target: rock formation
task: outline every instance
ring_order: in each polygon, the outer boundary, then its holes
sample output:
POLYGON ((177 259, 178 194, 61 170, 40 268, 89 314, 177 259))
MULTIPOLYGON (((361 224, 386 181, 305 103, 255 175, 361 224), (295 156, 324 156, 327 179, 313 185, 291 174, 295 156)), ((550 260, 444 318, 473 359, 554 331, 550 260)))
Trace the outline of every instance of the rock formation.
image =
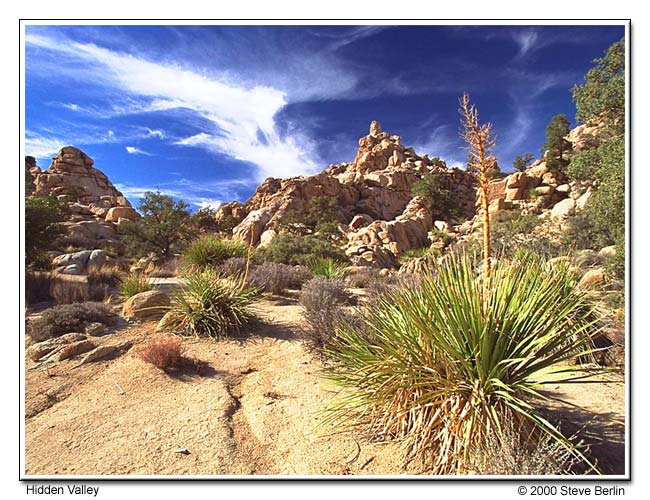
POLYGON ((440 161, 433 161, 426 155, 419 156, 414 150, 403 145, 399 136, 385 133, 377 121, 372 121, 368 135, 359 139, 359 149, 353 162, 332 165, 322 172, 314 175, 283 179, 268 178, 258 188, 252 197, 244 204, 233 203, 222 205, 217 212, 217 221, 229 217, 241 218, 241 222, 233 230, 234 237, 244 242, 258 245, 264 233, 266 243, 280 228, 281 222, 288 213, 302 213, 309 209, 310 201, 316 197, 326 197, 337 201, 339 220, 347 237, 346 253, 358 264, 379 267, 394 267, 401 252, 427 243, 427 232, 433 228, 432 216, 421 202, 413 199, 412 188, 426 173, 433 172, 440 174, 455 200, 458 215, 469 219, 475 214, 475 190, 473 177, 464 171, 448 168, 440 161))
POLYGON ((72 245, 87 249, 110 248, 121 253, 124 246, 120 239, 117 229, 117 225, 139 218, 139 214, 133 209, 127 199, 115 187, 104 173, 93 167, 94 161, 82 151, 74 147, 68 146, 61 149, 47 170, 42 170, 37 166, 33 157, 25 157, 25 167, 31 179, 27 187, 28 194, 53 196, 67 205, 70 216, 64 224, 67 231, 66 242, 72 245))

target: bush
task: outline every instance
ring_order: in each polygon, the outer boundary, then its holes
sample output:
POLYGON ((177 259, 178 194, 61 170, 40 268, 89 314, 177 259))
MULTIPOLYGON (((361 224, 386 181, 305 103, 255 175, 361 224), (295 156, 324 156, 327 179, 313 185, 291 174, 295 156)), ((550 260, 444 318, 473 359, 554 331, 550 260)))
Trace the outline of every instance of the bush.
POLYGON ((30 335, 37 342, 56 337, 73 332, 83 332, 86 324, 97 322, 109 325, 114 314, 106 304, 95 302, 87 302, 54 306, 44 311, 40 317, 33 321, 30 335))
POLYGON ((477 475, 525 475, 529 476, 550 475, 564 475, 572 473, 577 461, 571 453, 547 435, 527 436, 514 427, 512 423, 507 423, 502 430, 494 429, 487 435, 484 444, 472 446, 469 456, 468 470, 477 475))
POLYGON ((226 260, 220 267, 222 273, 227 276, 242 276, 245 274, 247 265, 247 259, 243 257, 233 257, 226 260))
POLYGON ((107 300, 109 296, 109 286, 104 283, 81 282, 75 281, 65 281, 60 279, 54 278, 50 288, 50 294, 54 299, 57 304, 68 304, 88 302, 99 302, 107 300))
POLYGON ((372 268, 363 268, 347 275, 345 279, 345 284, 351 288, 360 288, 364 289, 369 287, 373 282, 383 279, 379 273, 379 270, 372 268))
POLYGON ((199 271, 211 267, 215 268, 230 258, 237 257, 245 257, 247 254, 247 246, 238 241, 221 239, 211 235, 206 235, 192 242, 185 251, 182 258, 185 266, 194 271, 199 271))
POLYGON ((25 242, 26 262, 28 266, 48 268, 51 260, 45 252, 52 248, 65 233, 65 229, 61 223, 64 219, 62 207, 57 200, 51 197, 28 197, 25 201, 25 242))
POLYGON ((581 373, 589 373, 589 368, 569 364, 590 349, 597 329, 588 292, 575 288, 576 277, 564 266, 547 266, 539 259, 529 258, 522 261, 501 261, 493 267, 490 289, 481 283, 478 264, 464 256, 445 260, 434 275, 424 276, 419 287, 398 290, 369 307, 364 315, 365 328, 359 329, 345 325, 339 327, 327 351, 333 362, 327 377, 346 389, 331 407, 327 422, 339 423, 351 420, 382 436, 402 439, 411 455, 421 456, 434 474, 456 474, 468 471, 470 449, 474 446, 485 448, 491 430, 510 422, 525 436, 546 435, 577 458, 587 460, 533 405, 539 396, 539 384, 550 379, 560 382, 581 373), (369 341, 368 330, 374 333, 369 341))
POLYGON ((183 359, 184 348, 181 339, 174 337, 166 336, 151 339, 144 345, 138 353, 138 357, 144 361, 153 365, 162 370, 179 367, 183 359))
POLYGON ((238 332, 240 327, 250 320, 254 316, 250 306, 258 294, 255 289, 247 287, 240 279, 226 278, 220 276, 212 270, 208 269, 201 272, 196 272, 189 275, 184 286, 172 296, 170 308, 161 321, 160 328, 182 335, 206 336, 216 338, 220 338, 228 335, 232 332, 238 332))
POLYGON ((517 212, 498 212, 494 218, 491 227, 491 244, 495 255, 506 257, 513 257, 522 252, 530 252, 545 257, 558 256, 566 250, 565 246, 541 232, 535 232, 542 222, 539 217, 533 214, 523 215, 517 212))
POLYGON ((53 298, 50 293, 51 281, 51 276, 49 273, 41 272, 31 272, 27 271, 25 275, 25 293, 26 303, 29 304, 51 300, 53 298))
POLYGON ((254 258, 255 262, 259 263, 264 262, 273 262, 294 265, 308 265, 311 260, 318 257, 326 258, 330 258, 340 262, 347 262, 348 258, 341 248, 325 237, 315 234, 303 235, 299 235, 288 233, 281 233, 274 237, 271 243, 264 248, 259 248, 255 251, 254 258))
POLYGON ((280 294, 289 289, 299 289, 308 280, 312 277, 311 273, 305 267, 299 266, 292 266, 284 264, 268 262, 257 266, 252 266, 249 271, 248 280, 248 284, 262 292, 267 292, 275 294, 280 294))
POLYGON ((331 341, 335 334, 335 327, 345 318, 341 307, 349 301, 349 295, 346 291, 342 280, 336 279, 329 279, 318 276, 305 283, 300 294, 300 302, 304 311, 303 315, 309 325, 306 338, 311 348, 321 349, 331 341))
POLYGON ((144 276, 135 274, 131 274, 123 280, 120 284, 120 289, 121 293, 125 299, 127 299, 139 293, 149 291, 153 289, 153 285, 150 284, 148 278, 144 276))
POLYGON ((92 286, 97 286, 106 285, 110 287, 116 286, 122 282, 123 278, 123 272, 118 265, 105 265, 98 269, 93 268, 89 269, 87 277, 88 283, 92 286))
POLYGON ((425 173, 422 179, 413 184, 412 191, 413 196, 419 196, 423 198, 429 210, 434 218, 440 218, 438 217, 448 218, 456 216, 452 195, 443 175, 439 173, 425 173))
POLYGON ((344 274, 344 265, 331 258, 315 257, 309 261, 308 265, 311 272, 314 276, 320 276, 329 279, 341 278, 344 274))

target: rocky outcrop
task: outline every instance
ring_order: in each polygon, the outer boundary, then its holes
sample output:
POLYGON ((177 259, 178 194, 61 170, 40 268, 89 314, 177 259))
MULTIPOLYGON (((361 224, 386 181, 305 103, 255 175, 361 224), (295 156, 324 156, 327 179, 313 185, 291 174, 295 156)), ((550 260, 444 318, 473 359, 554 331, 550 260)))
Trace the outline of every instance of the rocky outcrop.
POLYGON ((359 139, 359 148, 353 162, 332 165, 322 172, 314 175, 282 179, 268 178, 258 188, 254 194, 245 204, 231 203, 222 205, 215 215, 218 221, 230 217, 241 218, 241 222, 233 229, 233 237, 247 243, 260 244, 262 236, 266 234, 264 244, 268 244, 268 239, 282 230, 281 226, 288 214, 308 212, 312 199, 319 197, 335 200, 337 209, 336 217, 348 239, 346 250, 355 263, 380 267, 394 267, 399 254, 412 246, 425 243, 427 233, 432 227, 433 219, 421 202, 413 202, 412 186, 427 173, 440 173, 445 188, 451 191, 458 217, 472 218, 475 211, 474 177, 462 170, 447 168, 443 162, 429 159, 427 155, 418 156, 414 150, 403 145, 399 136, 387 134, 375 120, 370 126, 369 134, 359 139))
POLYGON ((116 226, 139 218, 139 214, 133 209, 127 199, 115 187, 104 173, 94 167, 94 160, 76 147, 68 146, 61 149, 47 170, 42 170, 36 165, 33 157, 25 157, 25 167, 31 181, 28 185, 27 193, 39 196, 53 196, 66 205, 70 215, 64 224, 67 230, 66 243, 83 248, 110 248, 120 253, 125 249, 116 226))
POLYGON ((77 275, 84 274, 90 271, 99 271, 103 266, 107 259, 107 253, 101 249, 88 250, 64 254, 58 256, 53 259, 52 263, 55 268, 55 271, 61 274, 68 274, 77 275))

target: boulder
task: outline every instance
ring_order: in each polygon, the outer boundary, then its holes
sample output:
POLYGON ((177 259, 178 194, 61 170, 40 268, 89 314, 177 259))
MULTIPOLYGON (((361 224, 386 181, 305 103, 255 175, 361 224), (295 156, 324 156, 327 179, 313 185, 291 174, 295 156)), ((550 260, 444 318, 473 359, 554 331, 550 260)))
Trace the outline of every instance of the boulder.
POLYGON ((272 241, 278 233, 273 229, 268 229, 261 234, 260 239, 259 247, 262 248, 266 247, 271 244, 272 241))
POLYGON ((132 207, 120 206, 110 208, 106 214, 105 220, 108 222, 113 222, 117 223, 120 218, 128 219, 134 221, 140 218, 140 215, 132 207))
POLYGON ((105 250, 100 249, 96 249, 91 252, 88 259, 87 264, 87 272, 93 272, 99 271, 103 267, 105 263, 107 258, 107 254, 105 250))
POLYGON ((575 207, 579 210, 583 210, 585 207, 587 202, 590 198, 592 193, 591 188, 588 188, 575 202, 575 207))
POLYGON ((238 226, 233 229, 233 238, 249 245, 256 245, 260 242, 260 238, 267 224, 271 218, 271 211, 267 209, 252 210, 238 226))
POLYGON ((356 230, 366 226, 373 222, 373 218, 366 214, 359 214, 354 216, 350 223, 348 227, 353 230, 356 230))
POLYGON ((598 254, 602 257, 607 258, 611 258, 616 256, 616 248, 615 244, 610 246, 604 247, 599 250, 598 254))
POLYGON ((605 272, 603 268, 596 268, 588 271, 583 275, 578 285, 579 288, 589 289, 590 288, 594 288, 601 284, 605 282, 606 278, 605 272))
POLYGON ((102 323, 94 322, 87 325, 84 330, 85 334, 92 337, 97 337, 105 335, 109 329, 102 323))
POLYGON ((563 219, 575 213, 576 201, 570 198, 568 198, 559 202, 554 205, 551 211, 551 217, 557 219, 563 219))
POLYGON ((169 298, 165 293, 155 290, 148 291, 139 293, 129 298, 124 304, 122 310, 122 315, 128 318, 134 318, 140 320, 148 320, 159 319, 166 311, 170 303, 169 298))

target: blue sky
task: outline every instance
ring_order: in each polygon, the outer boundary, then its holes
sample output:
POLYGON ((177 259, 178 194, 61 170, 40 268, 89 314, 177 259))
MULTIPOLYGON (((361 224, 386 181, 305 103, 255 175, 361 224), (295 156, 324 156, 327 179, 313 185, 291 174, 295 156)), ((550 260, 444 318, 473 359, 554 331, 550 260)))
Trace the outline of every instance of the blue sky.
POLYGON ((459 135, 458 97, 467 90, 479 109, 481 121, 492 121, 497 140, 496 155, 503 170, 509 170, 515 155, 530 152, 538 156, 549 119, 562 112, 575 124, 570 88, 581 81, 593 60, 624 35, 624 26, 33 26, 25 27, 26 154, 34 155, 42 169, 49 166, 51 157, 64 144, 82 148, 136 206, 143 191, 158 189, 190 203, 193 209, 248 198, 263 179, 316 173, 331 164, 354 159, 358 138, 366 134, 371 120, 378 119, 385 131, 402 136, 403 143, 431 156, 441 157, 450 165, 462 166, 466 156, 459 135))

